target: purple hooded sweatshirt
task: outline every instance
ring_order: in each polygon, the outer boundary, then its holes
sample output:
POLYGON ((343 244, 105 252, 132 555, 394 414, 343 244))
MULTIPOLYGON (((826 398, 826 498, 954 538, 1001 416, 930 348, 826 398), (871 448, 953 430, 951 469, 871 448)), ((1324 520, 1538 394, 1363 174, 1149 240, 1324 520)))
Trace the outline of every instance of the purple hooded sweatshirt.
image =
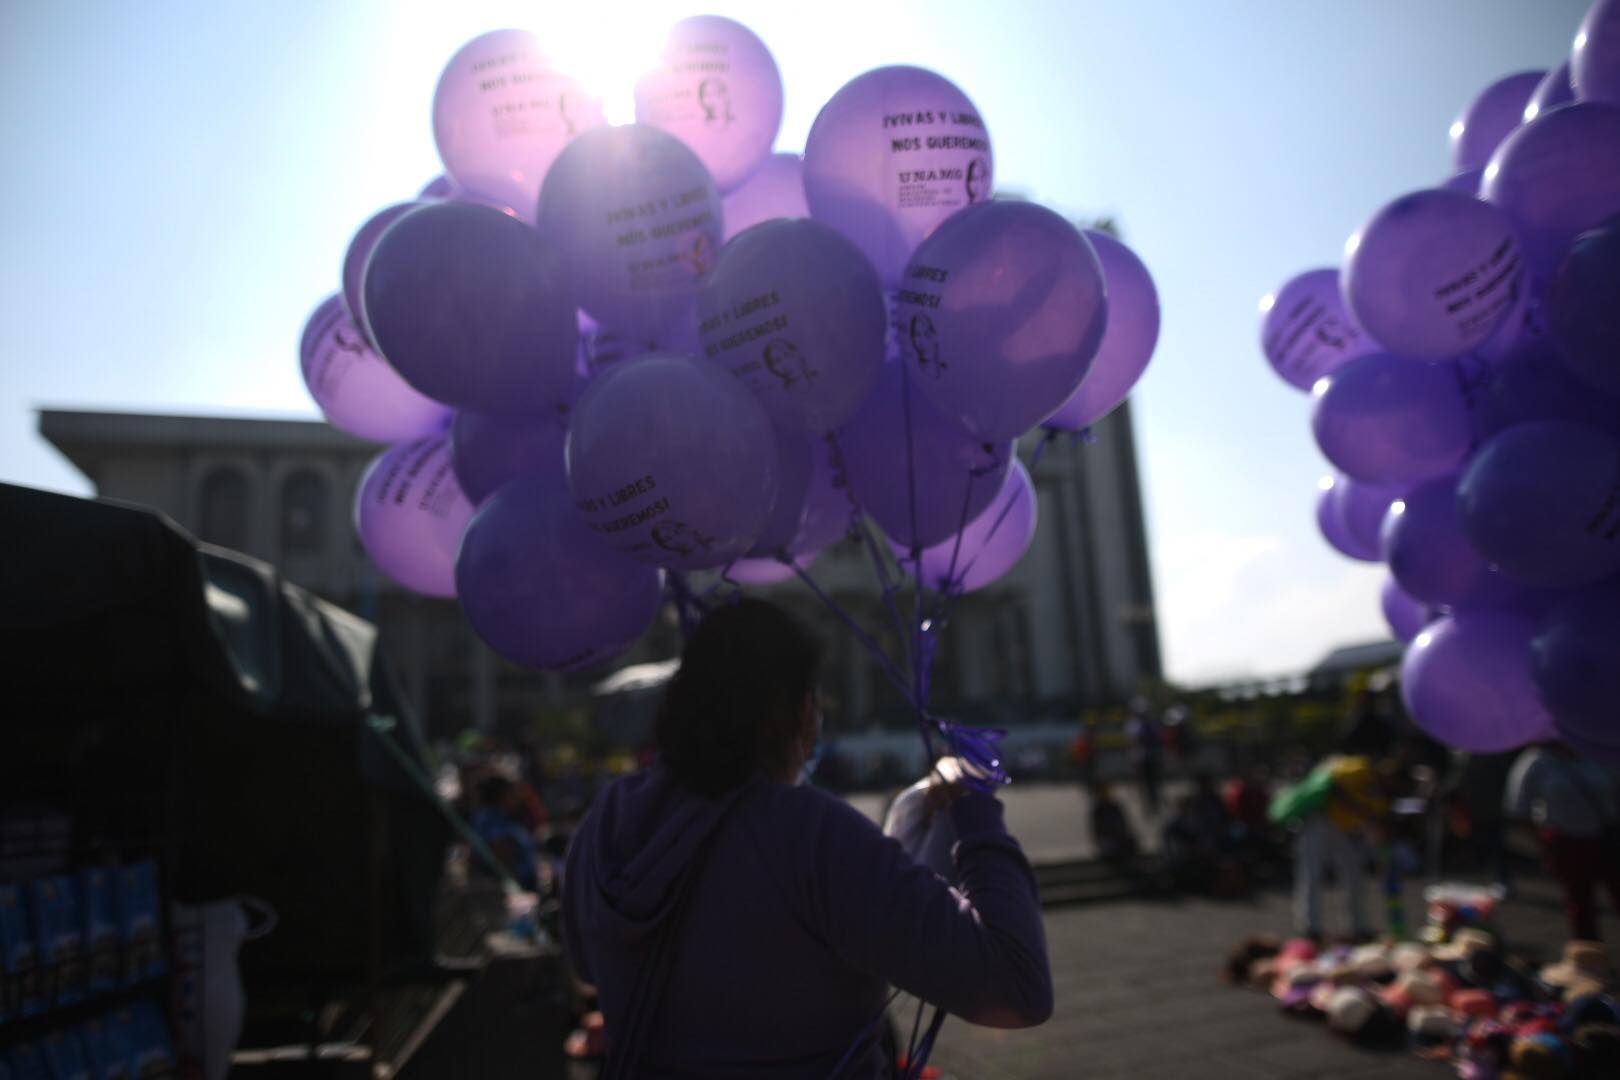
POLYGON ((671 914, 681 870, 702 852, 691 894, 674 928, 666 990, 652 1011, 637 1075, 658 1078, 826 1078, 864 1031, 867 1035, 838 1075, 860 1079, 886 1075, 872 1026, 892 984, 971 1022, 1001 1027, 1038 1025, 1052 1013, 1052 988, 1036 887, 1028 862, 1002 823, 1002 806, 994 797, 970 792, 952 803, 958 889, 914 861, 859 812, 822 791, 756 779, 719 800, 705 799, 676 784, 668 770, 658 765, 607 787, 583 821, 568 852, 562 912, 568 949, 579 976, 598 987, 610 1047, 655 929, 671 914))

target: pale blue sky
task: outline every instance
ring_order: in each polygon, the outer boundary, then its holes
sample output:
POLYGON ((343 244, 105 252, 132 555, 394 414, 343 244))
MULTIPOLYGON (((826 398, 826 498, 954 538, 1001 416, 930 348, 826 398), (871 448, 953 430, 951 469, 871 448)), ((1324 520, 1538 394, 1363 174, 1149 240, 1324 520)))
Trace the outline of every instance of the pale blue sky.
POLYGON ((34 433, 37 405, 191 413, 315 415, 297 374, 297 336, 311 307, 334 288, 349 235, 375 208, 411 195, 438 171, 428 116, 438 70, 460 43, 485 29, 522 25, 592 61, 609 82, 675 17, 710 10, 744 20, 773 48, 789 97, 779 148, 799 150, 818 107, 845 80, 880 63, 920 63, 953 78, 976 101, 994 136, 998 180, 1069 214, 1113 214, 1157 279, 1164 311, 1159 350, 1135 397, 1163 637, 1172 677, 1297 670, 1336 643, 1381 634, 1376 572, 1334 556, 1316 535, 1311 506, 1323 464, 1310 436, 1308 399, 1273 377, 1256 348, 1256 300, 1298 270, 1337 261, 1345 238, 1382 202, 1448 174, 1447 125, 1478 88, 1508 72, 1551 67, 1563 58, 1586 4, 1580 0, 1133 0, 1117 2, 758 3, 562 5, 475 0, 431 3, 8 0, 0 19, 0 479, 85 493, 86 482, 34 433))

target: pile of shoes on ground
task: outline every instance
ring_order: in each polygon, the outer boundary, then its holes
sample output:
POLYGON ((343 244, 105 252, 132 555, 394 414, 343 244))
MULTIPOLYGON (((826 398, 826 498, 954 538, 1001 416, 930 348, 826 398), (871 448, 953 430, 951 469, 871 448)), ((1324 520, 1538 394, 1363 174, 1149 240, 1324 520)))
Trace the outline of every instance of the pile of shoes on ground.
POLYGON ((1230 981, 1268 991, 1285 1012, 1325 1020, 1331 1031, 1365 1044, 1389 1047, 1405 1045, 1423 1057, 1454 1064, 1457 1075, 1468 1080, 1541 1080, 1545 1078, 1620 1078, 1620 978, 1600 942, 1569 941, 1560 961, 1540 968, 1506 948, 1491 925, 1488 905, 1459 917, 1455 905, 1431 903, 1424 940, 1324 946, 1305 938, 1248 937, 1233 948, 1225 974, 1230 981))

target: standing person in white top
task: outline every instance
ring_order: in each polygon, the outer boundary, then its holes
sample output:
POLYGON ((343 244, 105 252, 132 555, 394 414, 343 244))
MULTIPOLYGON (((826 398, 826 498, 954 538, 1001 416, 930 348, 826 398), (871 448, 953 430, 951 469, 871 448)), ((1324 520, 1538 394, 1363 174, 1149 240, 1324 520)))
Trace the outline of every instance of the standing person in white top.
POLYGON ((1547 867, 1561 884, 1573 939, 1600 940, 1595 899, 1597 883, 1606 885, 1616 910, 1620 912, 1620 819, 1620 801, 1615 773, 1559 742, 1548 742, 1527 748, 1515 762, 1508 776, 1504 810, 1510 818, 1528 821, 1537 829, 1547 867))

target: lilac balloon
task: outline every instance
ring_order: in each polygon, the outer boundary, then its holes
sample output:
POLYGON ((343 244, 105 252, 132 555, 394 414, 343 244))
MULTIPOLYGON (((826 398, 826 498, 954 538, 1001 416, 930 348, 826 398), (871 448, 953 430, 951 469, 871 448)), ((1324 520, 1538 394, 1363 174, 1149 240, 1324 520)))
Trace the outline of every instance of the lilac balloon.
POLYGON ((1405 356, 1436 359, 1458 355, 1484 343, 1519 302, 1526 284, 1513 225, 1500 210, 1476 198, 1453 191, 1429 190, 1404 195, 1379 210, 1350 242, 1342 282, 1346 304, 1360 326, 1382 345, 1405 356))
POLYGON ((999 491, 1014 455, 1013 441, 985 442, 926 402, 916 386, 917 378, 898 361, 885 363, 870 397, 837 435, 853 496, 869 517, 897 544, 927 547, 942 541, 983 512, 999 491))
POLYGON ((1477 197, 1483 180, 1484 167, 1477 167, 1456 173, 1443 182, 1442 188, 1471 196, 1477 197))
POLYGON ((565 482, 563 455, 565 421, 562 416, 506 417, 463 411, 456 416, 451 428, 452 459, 458 481, 470 500, 480 504, 506 482, 522 477, 548 478, 557 485, 565 482))
POLYGON ((684 570, 719 567, 747 553, 769 519, 779 486, 776 435, 766 410, 736 379, 714 366, 691 357, 651 354, 606 370, 589 385, 570 415, 566 446, 569 485, 578 506, 604 542, 646 563, 684 570))
POLYGON ((344 256, 341 274, 343 301, 351 318, 369 343, 375 344, 363 318, 363 301, 362 282, 365 265, 386 227, 422 202, 405 202, 392 205, 377 212, 365 222, 353 236, 344 256))
POLYGON ((775 558, 744 558, 733 563, 725 570, 725 576, 738 584, 754 586, 766 586, 783 583, 798 576, 792 566, 808 571, 819 553, 810 552, 796 556, 791 565, 775 558))
POLYGON ((1613 581, 1576 593, 1555 608, 1542 620, 1531 646, 1532 672, 1543 701, 1558 719, 1560 730, 1620 747, 1620 715, 1614 704, 1620 700, 1620 582, 1613 581))
POLYGON ((1483 557, 1476 552, 1464 534, 1457 504, 1458 475, 1446 475, 1425 480, 1391 505, 1382 526, 1380 550, 1389 567, 1392 578, 1406 594, 1428 604, 1443 606, 1466 604, 1480 597, 1492 583, 1493 574, 1483 557))
POLYGON ((749 227, 772 219, 810 216, 804 190, 801 157, 792 153, 778 153, 769 156, 742 184, 723 197, 724 238, 728 241, 749 227))
POLYGON ((457 594, 469 622, 486 644, 512 662, 532 668, 567 671, 598 664, 627 649, 650 628, 662 601, 661 572, 604 547, 580 517, 559 477, 525 476, 502 485, 478 511, 467 528, 455 566, 457 594))
POLYGON ((427 596, 448 597, 455 596, 455 558, 462 535, 474 508, 457 484, 451 462, 448 437, 440 435, 402 443, 385 450, 368 465, 357 489, 354 512, 356 529, 365 552, 385 575, 405 588, 427 596))
POLYGON ((835 432, 830 432, 809 437, 811 469, 798 531, 788 545, 788 551, 797 554, 816 552, 844 538, 850 531, 855 511, 842 449, 835 432))
POLYGON ((1414 722, 1432 737, 1456 749, 1477 753, 1503 752, 1548 737, 1553 719, 1540 701, 1530 673, 1530 641, 1536 623, 1522 616, 1481 611, 1442 617, 1421 631, 1407 650, 1402 666, 1401 685, 1403 700, 1414 722))
POLYGON ((540 202, 541 230, 559 238, 581 307, 600 323, 636 340, 657 340, 694 301, 701 276, 713 265, 722 234, 722 211, 715 185, 697 156, 674 136, 647 125, 633 125, 592 130, 568 145, 544 180, 540 202))
POLYGON ((1380 559, 1380 530, 1387 512, 1391 506, 1403 493, 1407 485, 1374 485, 1361 482, 1347 476, 1338 476, 1333 484, 1332 493, 1335 512, 1344 524, 1346 532, 1358 548, 1372 552, 1372 562, 1380 559))
POLYGON ((467 42, 449 61, 438 81, 433 102, 433 135, 446 172, 461 190, 531 215, 545 175, 564 147, 577 135, 606 123, 601 104, 578 80, 560 71, 529 32, 509 29, 488 32, 467 42))
POLYGON ((1482 197, 1504 210, 1514 220, 1530 271, 1543 280, 1550 278, 1577 235, 1620 211, 1620 105, 1581 102, 1552 110, 1519 128, 1501 144, 1486 170, 1482 197))
POLYGON ((1531 585, 1561 588, 1589 585, 1620 571, 1620 439, 1598 428, 1572 421, 1542 421, 1514 426, 1491 439, 1475 454, 1459 484, 1459 506, 1464 531, 1477 551, 1505 574, 1531 585))
POLYGON ((804 157, 804 187, 811 214, 855 242, 872 262, 885 285, 897 285, 914 249, 944 220, 962 207, 988 200, 992 191, 993 159, 990 138, 975 106, 962 91, 944 77, 920 67, 892 66, 867 71, 843 86, 822 108, 808 135, 804 157))
MULTIPOLYGON (((1278 375, 1291 385, 1309 391, 1322 376, 1334 371, 1353 358, 1378 351, 1378 345, 1365 335, 1348 311, 1340 291, 1338 270, 1325 268, 1303 272, 1261 299, 1261 344, 1264 355, 1278 375)), ((1110 275, 1110 307, 1115 303, 1110 275)))
POLYGON ((639 78, 635 88, 636 122, 658 127, 681 139, 700 158, 722 193, 739 187, 769 154, 782 122, 783 88, 780 72, 764 43, 744 25, 718 15, 700 15, 681 20, 672 27, 665 42, 658 67, 639 78))
POLYGON ((1160 309, 1156 288, 1148 269, 1130 248, 1100 230, 1083 230, 1083 234, 1091 244, 1101 266, 1107 293, 1107 319, 1102 340, 1088 372, 1074 391, 1043 424, 1053 430, 1079 431, 1096 423, 1124 401, 1146 369, 1157 342, 1160 324, 1160 309))
POLYGON ((1335 550, 1349 558, 1369 562, 1380 561, 1377 547, 1358 540, 1349 531, 1335 494, 1335 488, 1341 483, 1348 482, 1348 478, 1341 476, 1326 476, 1318 484, 1318 496, 1316 506, 1316 520, 1320 534, 1335 550))
POLYGON ((806 499, 811 479, 813 448, 795 417, 783 415, 782 411, 768 407, 766 411, 771 416, 777 464, 777 485, 770 514, 747 554, 751 557, 772 557, 784 552, 798 534, 804 516, 806 499))
POLYGON ((1429 621, 1429 610, 1421 603, 1404 592, 1393 579, 1386 578, 1381 587, 1380 598, 1382 612, 1393 636, 1403 643, 1411 642, 1429 621))
POLYGON ((1454 167, 1459 170, 1481 168, 1487 163, 1495 149, 1508 134, 1522 122, 1525 108, 1548 72, 1542 71, 1527 71, 1503 77, 1485 88, 1461 113, 1450 127, 1451 149, 1454 167))
POLYGON ((447 201, 420 205, 394 222, 383 234, 367 263, 364 278, 364 311, 376 342, 387 362, 420 392, 461 408, 500 414, 536 415, 555 408, 572 385, 577 348, 577 321, 564 270, 554 247, 523 223, 482 206, 447 201))
POLYGON ((1575 94, 1570 79, 1570 66, 1567 60, 1546 73, 1526 104, 1521 119, 1521 123, 1530 123, 1546 112, 1575 100, 1575 94))
POLYGON ((763 222, 728 242, 702 285, 697 310, 704 355, 740 379, 775 414, 793 418, 800 427, 823 432, 844 423, 866 397, 883 362, 887 316, 881 285, 865 256, 847 239, 819 222, 800 218, 763 222))
POLYGON ((1474 437, 1458 374, 1451 365, 1428 365, 1383 353, 1353 359, 1318 384, 1312 423, 1317 443, 1328 460, 1346 474, 1365 483, 1390 485, 1412 482, 1455 469, 1467 457, 1474 437))
POLYGON ((955 536, 922 550, 914 568, 917 576, 924 585, 935 590, 963 593, 976 591, 996 582, 1015 566, 1028 549, 1033 539, 1037 522, 1037 499, 1030 476, 1022 463, 1014 460, 997 496, 960 534, 960 544, 955 536))
POLYGON ((1080 386, 1098 352, 1109 313, 1102 267, 1089 241, 1062 216, 1031 202, 993 201, 966 208, 947 220, 917 248, 898 294, 896 312, 902 357, 914 372, 914 383, 934 405, 986 441, 1014 438, 1046 419, 1080 386))
POLYGON ((301 368, 306 387, 329 423, 348 434, 374 442, 395 442, 441 432, 452 416, 452 409, 417 392, 364 342, 337 293, 322 301, 304 327, 300 349, 301 368))
POLYGON ((453 198, 458 194, 455 184, 446 174, 440 174, 426 184, 418 194, 418 201, 431 200, 441 200, 453 198))
POLYGON ((1548 286, 1546 305, 1551 334, 1568 369, 1586 383, 1609 394, 1620 394, 1620 214, 1579 235, 1548 286))
POLYGON ((1580 101, 1603 102, 1620 105, 1620 3, 1615 0, 1596 0, 1581 23, 1574 41, 1570 63, 1571 83, 1580 101))

